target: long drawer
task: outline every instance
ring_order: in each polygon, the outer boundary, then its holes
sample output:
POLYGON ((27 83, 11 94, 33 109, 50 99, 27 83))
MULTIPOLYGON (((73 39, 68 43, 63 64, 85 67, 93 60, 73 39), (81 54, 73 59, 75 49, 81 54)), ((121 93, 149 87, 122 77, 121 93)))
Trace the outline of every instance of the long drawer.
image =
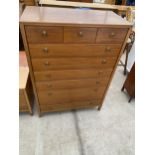
POLYGON ((34 72, 34 76, 36 81, 44 81, 59 80, 63 80, 80 79, 90 78, 109 77, 111 75, 112 69, 86 69, 82 70, 58 70, 44 71, 34 72))
POLYGON ((113 68, 114 65, 117 57, 110 57, 92 58, 76 58, 70 57, 72 58, 55 58, 37 59, 32 59, 32 64, 34 71, 50 70, 59 69, 80 69, 97 68, 103 68, 101 69, 108 68, 113 68))
POLYGON ((45 112, 54 111, 69 110, 81 108, 85 108, 98 106, 100 104, 101 100, 88 100, 86 101, 81 101, 69 102, 65 102, 62 104, 53 104, 52 102, 48 104, 42 104, 40 105, 41 111, 45 112))
POLYGON ((58 57, 85 57, 102 56, 117 56, 120 50, 121 46, 121 44, 98 44, 100 45, 94 44, 29 44, 29 48, 31 57, 34 58, 41 58, 58 57))
POLYGON ((50 81, 40 82, 36 82, 37 91, 55 90, 58 89, 67 89, 82 88, 89 88, 97 86, 97 87, 99 86, 103 86, 107 85, 108 80, 109 78, 107 77, 103 79, 99 78, 97 79, 84 79, 68 80, 62 80, 50 81))
POLYGON ((69 89, 59 90, 43 91, 38 91, 38 95, 40 103, 42 103, 49 104, 49 103, 53 104, 57 103, 64 104, 62 103, 66 102, 81 101, 97 99, 101 99, 101 98, 103 95, 103 93, 106 87, 104 86, 100 87, 85 88, 69 89))
POLYGON ((20 112, 24 112, 29 111, 29 109, 27 105, 19 105, 19 110, 20 112))

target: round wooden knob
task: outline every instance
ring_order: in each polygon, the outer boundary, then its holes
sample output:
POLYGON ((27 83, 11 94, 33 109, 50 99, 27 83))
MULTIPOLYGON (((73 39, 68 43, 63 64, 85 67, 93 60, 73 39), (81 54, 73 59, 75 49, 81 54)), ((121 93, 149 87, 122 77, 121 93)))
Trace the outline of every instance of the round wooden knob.
POLYGON ((52 84, 47 84, 47 87, 51 88, 52 86, 52 84))
POLYGON ((106 47, 106 51, 109 52, 111 52, 111 48, 110 47, 106 47))
POLYGON ((103 73, 103 71, 99 71, 98 73, 99 75, 103 73))
POLYGON ((44 53, 48 53, 48 48, 45 47, 43 50, 44 53))
POLYGON ((106 64, 107 60, 106 62, 106 59, 103 59, 101 63, 104 64, 106 64))
POLYGON ((49 91, 48 96, 52 96, 52 93, 50 92, 49 91))
POLYGON ((47 74, 46 76, 47 78, 51 78, 53 76, 51 74, 47 74))
POLYGON ((93 90, 96 92, 99 90, 96 88, 93 90))
POLYGON ((96 81, 96 84, 100 84, 100 81, 96 81))
POLYGON ((111 32, 110 35, 110 37, 114 37, 116 34, 113 32, 111 32))
POLYGON ((47 31, 45 30, 42 31, 42 36, 47 36, 47 31))
POLYGON ((81 37, 83 36, 83 32, 81 31, 77 33, 79 34, 78 35, 81 37))
POLYGON ((48 61, 47 60, 44 64, 45 66, 49 66, 50 65, 48 61))

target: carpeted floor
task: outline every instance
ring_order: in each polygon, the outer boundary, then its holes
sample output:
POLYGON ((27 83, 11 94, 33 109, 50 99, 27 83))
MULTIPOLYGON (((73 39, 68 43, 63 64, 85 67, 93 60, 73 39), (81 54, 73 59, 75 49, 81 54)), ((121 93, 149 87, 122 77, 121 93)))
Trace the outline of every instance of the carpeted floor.
POLYGON ((134 147, 135 143, 134 139, 135 137, 134 133, 135 125, 135 104, 133 99, 130 104, 128 101, 128 96, 125 92, 121 92, 121 88, 126 77, 123 75, 123 71, 122 67, 117 67, 115 74, 109 89, 101 111, 95 109, 89 109, 73 111, 50 113, 43 115, 43 117, 39 118, 36 110, 33 116, 26 114, 20 114, 19 120, 20 120, 19 127, 20 135, 20 139, 19 148, 20 155, 134 155, 134 147))

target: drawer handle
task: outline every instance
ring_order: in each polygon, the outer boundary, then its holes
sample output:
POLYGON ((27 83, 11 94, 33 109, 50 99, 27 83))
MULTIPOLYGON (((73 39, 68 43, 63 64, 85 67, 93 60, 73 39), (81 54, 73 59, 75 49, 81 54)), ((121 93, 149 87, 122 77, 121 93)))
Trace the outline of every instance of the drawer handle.
POLYGON ((106 62, 106 59, 104 59, 100 62, 103 64, 106 64, 107 60, 106 62))
POLYGON ((116 34, 113 32, 111 32, 110 35, 110 37, 114 37, 116 34))
POLYGON ((47 87, 51 88, 53 86, 51 84, 47 84, 47 87))
POLYGON ((111 48, 110 47, 106 47, 106 51, 109 52, 111 52, 111 48))
POLYGON ((47 31, 43 30, 42 32, 42 36, 47 36, 47 31))
POLYGON ((48 61, 44 63, 45 66, 49 66, 50 65, 48 61))
POLYGON ((51 78, 52 77, 51 74, 47 74, 46 76, 47 78, 51 78))
POLYGON ((83 36, 83 32, 81 31, 77 33, 79 34, 78 35, 81 37, 83 36))
POLYGON ((96 88, 93 90, 96 92, 99 90, 96 88))
POLYGON ((52 96, 52 93, 50 92, 46 95, 51 96, 52 96))
POLYGON ((103 71, 99 71, 98 73, 99 75, 103 73, 103 71))
POLYGON ((100 84, 100 81, 96 81, 96 84, 100 84))
POLYGON ((44 48, 43 51, 44 53, 48 53, 48 48, 44 48))

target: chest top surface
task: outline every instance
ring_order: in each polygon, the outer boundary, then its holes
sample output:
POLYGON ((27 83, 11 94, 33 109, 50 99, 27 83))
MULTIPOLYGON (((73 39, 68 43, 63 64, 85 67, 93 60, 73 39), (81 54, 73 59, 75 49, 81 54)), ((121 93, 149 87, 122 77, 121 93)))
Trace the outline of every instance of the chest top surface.
POLYGON ((24 11, 20 19, 20 22, 23 23, 33 23, 35 24, 40 23, 47 24, 45 23, 52 24, 72 25, 101 25, 99 26, 106 25, 117 25, 129 27, 132 25, 127 21, 113 12, 111 11, 110 11, 90 10, 68 8, 44 7, 31 6, 27 6, 24 11))

